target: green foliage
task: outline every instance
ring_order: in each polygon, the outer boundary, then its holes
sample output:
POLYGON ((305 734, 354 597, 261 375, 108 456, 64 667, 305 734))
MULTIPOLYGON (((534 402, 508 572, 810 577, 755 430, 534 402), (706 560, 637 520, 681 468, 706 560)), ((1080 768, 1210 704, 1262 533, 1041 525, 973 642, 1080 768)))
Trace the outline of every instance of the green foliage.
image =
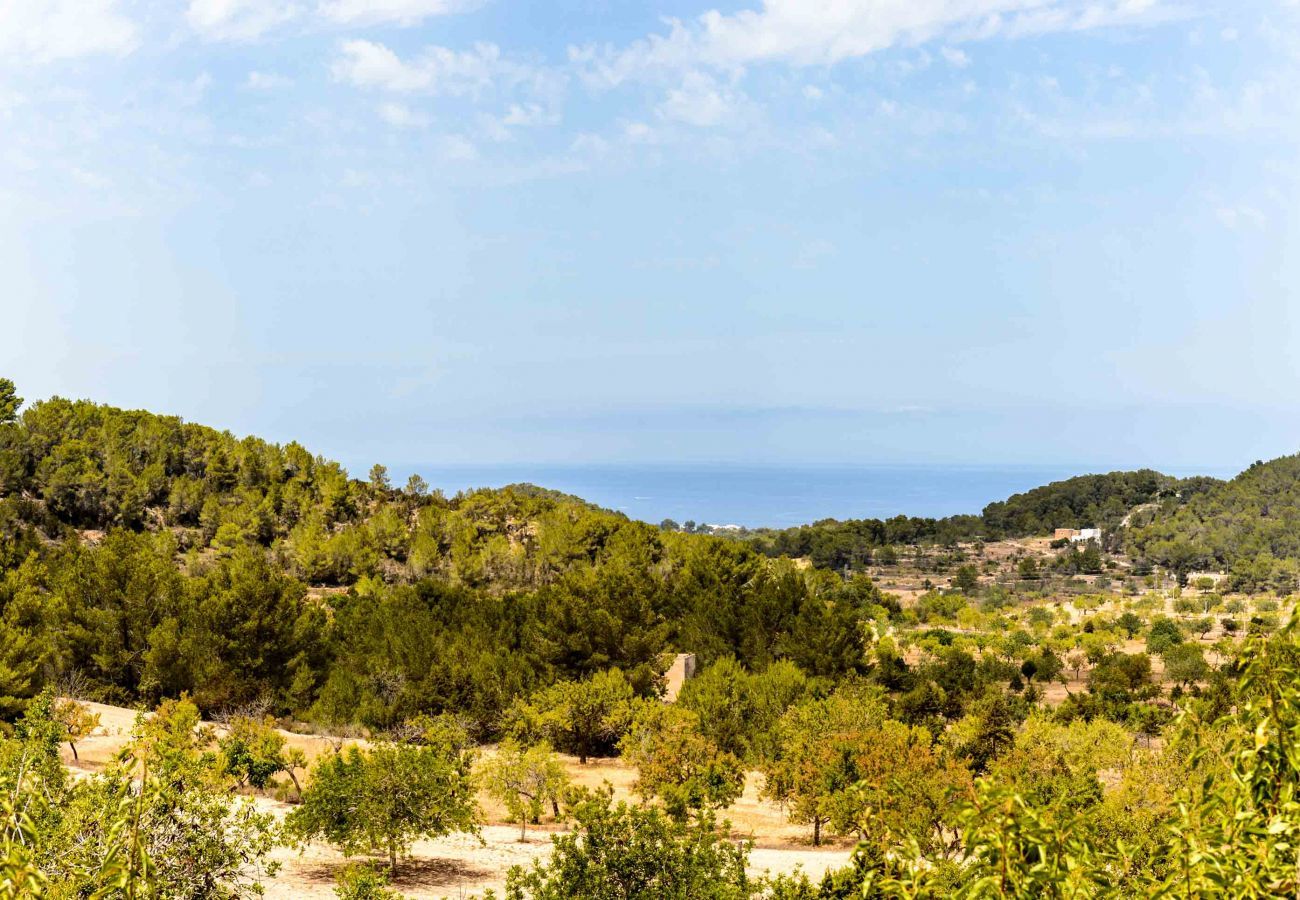
POLYGON ((1239 683, 1236 715, 1220 721, 1224 738, 1207 740, 1203 723, 1190 722, 1196 755, 1230 760, 1230 777, 1208 777, 1190 791, 1193 802, 1182 804, 1170 830, 1178 866, 1160 887, 1165 896, 1275 896, 1294 893, 1300 885, 1297 849, 1300 845, 1300 759, 1295 751, 1300 744, 1300 642, 1295 619, 1271 639, 1254 638, 1243 654, 1244 666, 1239 683))
POLYGON ((17 413, 23 402, 22 398, 18 397, 16 393, 16 388, 13 382, 6 378, 0 378, 0 425, 11 423, 17 418, 17 413))
POLYGON ((273 844, 272 819, 229 793, 230 786, 204 748, 210 735, 198 726, 198 710, 187 700, 167 702, 151 716, 138 718, 130 743, 106 769, 76 780, 67 779, 58 761, 57 745, 66 735, 66 725, 56 719, 54 697, 45 692, 30 705, 13 738, 0 739, 0 781, 6 804, 0 860, 0 878, 16 888, 7 896, 196 898, 200 900, 241 900, 261 895, 260 879, 276 869, 263 861, 273 844))
POLYGON ((387 731, 412 716, 452 711, 465 716, 476 739, 498 738, 512 704, 558 681, 580 682, 617 667, 638 696, 654 695, 665 653, 679 647, 696 653, 703 662, 731 656, 752 672, 789 660, 811 675, 832 678, 866 669, 863 621, 890 604, 867 578, 843 581, 763 557, 737 542, 697 534, 667 533, 566 496, 523 485, 444 498, 417 478, 396 492, 379 466, 362 482, 296 444, 275 445, 152 414, 57 398, 34 404, 0 430, 0 717, 12 719, 49 678, 76 674, 96 700, 151 704, 187 691, 208 714, 264 702, 272 713, 387 731))
POLYGON ((740 761, 734 754, 721 749, 701 733, 699 718, 695 713, 674 705, 645 703, 638 712, 631 728, 620 743, 623 758, 638 769, 636 791, 644 797, 659 797, 669 815, 676 819, 685 819, 689 814, 726 807, 732 804, 743 792, 745 773, 740 761))
POLYGON ((975 593, 979 587, 978 570, 972 565, 967 564, 959 567, 953 578, 953 587, 965 594, 969 595, 975 593))
POLYGON ((547 862, 536 862, 530 870, 516 868, 509 873, 505 897, 509 900, 606 900, 611 897, 632 900, 747 900, 755 890, 744 870, 749 844, 734 844, 707 814, 695 822, 674 821, 655 808, 640 808, 623 803, 613 804, 611 791, 581 796, 572 808, 572 831, 552 838, 554 849, 547 862))
POLYGON ((563 795, 569 780, 562 763, 549 746, 543 743, 526 748, 508 739, 498 747, 496 753, 486 762, 481 773, 481 783, 488 793, 506 805, 508 812, 520 825, 520 841, 526 840, 528 822, 538 822, 547 804, 551 805, 557 817, 559 800, 563 795))
POLYGON ((389 880, 388 874, 367 863, 345 865, 336 875, 335 895, 341 900, 400 900, 401 895, 387 887, 389 880))
POLYGON ((512 715, 516 735, 520 737, 540 737, 562 751, 577 755, 583 764, 591 757, 613 755, 619 743, 630 727, 636 712, 637 699, 633 689, 620 670, 612 669, 580 682, 561 682, 541 692, 529 703, 518 704, 512 715))
POLYGON ((1194 712, 1185 713, 1177 729, 1166 733, 1164 749, 1140 751, 1121 727, 1101 720, 1061 725, 1041 716, 1029 718, 1011 750, 997 760, 990 777, 978 780, 971 795, 958 799, 953 812, 961 843, 954 854, 937 854, 917 841, 884 852, 863 844, 853 867, 827 881, 820 890, 786 880, 772 896, 797 900, 838 898, 837 885, 854 885, 852 896, 879 898, 1058 898, 1203 897, 1247 898, 1293 895, 1300 881, 1296 849, 1300 844, 1300 765, 1294 749, 1300 745, 1300 638, 1294 621, 1273 636, 1252 638, 1240 656, 1240 675, 1222 717, 1204 718, 1194 712), (1123 777, 1103 795, 1096 772, 1119 768, 1123 777))
MULTIPOLYGON (((747 539, 764 553, 775 556, 807 557, 822 568, 862 570, 877 554, 882 564, 891 564, 882 552, 893 545, 927 543, 951 545, 960 540, 1030 536, 1050 533, 1057 527, 1101 527, 1106 534, 1113 533, 1123 518, 1138 505, 1161 503, 1172 508, 1219 485, 1215 479, 1201 478, 1175 479, 1150 470, 1080 476, 1046 485, 986 506, 980 516, 965 515, 942 519, 925 519, 900 516, 887 520, 871 519, 842 521, 828 520, 781 531, 758 530, 747 539)), ((1086 556, 1075 571, 1096 571, 1093 556, 1086 556)))
POLYGON ((289 761, 285 751, 285 738, 278 732, 274 719, 268 716, 260 719, 242 714, 231 719, 226 732, 218 741, 219 750, 218 759, 222 771, 236 779, 237 783, 260 789, 265 788, 273 776, 289 768, 289 761))
POLYGON ((1131 553, 1185 576, 1192 571, 1221 570, 1229 571, 1228 589, 1252 592, 1275 589, 1288 594, 1297 584, 1296 560, 1300 557, 1300 461, 1300 456, 1287 456, 1267 463, 1257 462, 1235 478, 1191 497, 1184 506, 1163 510, 1151 523, 1132 529, 1126 539, 1131 553))
POLYGON ((438 837, 453 832, 475 832, 476 807, 470 775, 470 755, 444 741, 429 744, 379 742, 364 751, 354 745, 341 752, 321 758, 312 769, 311 780, 299 806, 286 818, 286 832, 299 842, 322 837, 348 855, 360 853, 385 853, 394 872, 400 857, 407 855, 413 839, 438 837))
POLYGON ((1120 628, 1131 638, 1135 637, 1143 628, 1144 624, 1142 619, 1132 611, 1126 611, 1116 619, 1116 625, 1120 628))
POLYGON ((1148 633, 1146 641, 1147 651, 1155 655, 1162 655, 1170 648, 1182 643, 1185 638, 1182 630, 1175 621, 1161 617, 1153 623, 1148 633))
POLYGON ((677 699, 678 706, 696 713, 700 732, 722 750, 745 760, 756 762, 773 755, 772 732, 777 721, 792 704, 816 689, 816 682, 808 678, 798 666, 786 661, 776 662, 760 673, 749 673, 730 656, 716 662, 685 683, 677 699))
POLYGON ((1169 647, 1164 653, 1165 675, 1168 680, 1186 686, 1205 680, 1210 674, 1210 668, 1204 657, 1204 652, 1200 646, 1192 643, 1184 643, 1169 647))
POLYGON ((778 756, 764 765, 764 794, 784 804, 792 821, 812 824, 814 845, 820 844, 823 826, 842 833, 854 833, 882 848, 913 838, 930 847, 944 841, 943 822, 949 791, 959 789, 966 779, 966 769, 933 746, 929 731, 890 719, 880 695, 866 688, 842 688, 826 699, 805 701, 791 708, 778 724, 778 756), (908 804, 899 804, 891 797, 908 796, 908 804))
POLYGON ((68 744, 74 756, 74 760, 78 759, 77 743, 92 733, 100 724, 101 715, 92 712, 85 704, 70 698, 60 698, 53 702, 51 713, 52 719, 62 728, 62 737, 68 744))

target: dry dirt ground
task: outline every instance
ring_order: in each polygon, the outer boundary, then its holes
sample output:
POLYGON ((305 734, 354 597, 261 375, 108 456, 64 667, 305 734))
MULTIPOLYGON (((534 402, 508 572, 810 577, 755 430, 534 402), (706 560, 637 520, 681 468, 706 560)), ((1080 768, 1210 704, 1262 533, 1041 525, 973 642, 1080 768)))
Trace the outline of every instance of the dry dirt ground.
MULTIPOLYGON (((520 842, 518 825, 506 824, 504 810, 489 797, 479 796, 483 825, 480 837, 455 835, 414 844, 412 858, 404 863, 393 886, 410 898, 471 898, 492 887, 500 893, 508 868, 548 856, 551 847, 550 834, 560 829, 553 822, 529 827, 527 840, 520 842)), ((815 849, 808 844, 808 829, 787 822, 779 806, 759 798, 760 774, 750 773, 743 796, 725 813, 736 837, 754 840, 749 865, 752 875, 790 873, 800 869, 816 880, 826 871, 847 864, 853 846, 847 842, 815 849)), ((265 882, 267 898, 333 898, 334 874, 348 860, 326 845, 313 844, 301 851, 279 847, 271 857, 282 865, 274 877, 265 882)), ((77 745, 79 759, 75 761, 65 744, 64 761, 75 771, 92 771, 104 765, 126 742, 137 714, 133 710, 88 702, 87 706, 100 715, 100 727, 77 745)), ((574 758, 564 758, 573 783, 597 788, 608 781, 618 797, 631 797, 636 771, 616 760, 602 760, 582 765, 574 758)), ((301 748, 310 760, 333 749, 330 741, 322 737, 283 732, 288 744, 301 748)), ((289 804, 257 796, 256 806, 281 818, 292 808, 289 804)))

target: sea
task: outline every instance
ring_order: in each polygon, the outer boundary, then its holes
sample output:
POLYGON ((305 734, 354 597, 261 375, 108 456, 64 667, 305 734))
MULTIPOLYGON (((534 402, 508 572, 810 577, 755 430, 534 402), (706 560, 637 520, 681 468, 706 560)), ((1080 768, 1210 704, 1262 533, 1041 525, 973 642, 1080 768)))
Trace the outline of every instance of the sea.
MULTIPOLYGON (((700 465, 514 465, 480 466, 411 466, 393 470, 394 481, 400 485, 408 472, 418 471, 430 484, 450 496, 462 490, 526 482, 567 493, 655 525, 666 519, 718 526, 765 527, 782 528, 826 519, 885 518, 897 515, 940 517, 956 514, 978 514, 988 503, 1058 480, 1089 472, 1112 471, 1118 467, 1056 466, 958 466, 900 465, 780 467, 718 464, 700 465)), ((1229 473, 1209 472, 1169 472, 1175 475, 1229 473)))

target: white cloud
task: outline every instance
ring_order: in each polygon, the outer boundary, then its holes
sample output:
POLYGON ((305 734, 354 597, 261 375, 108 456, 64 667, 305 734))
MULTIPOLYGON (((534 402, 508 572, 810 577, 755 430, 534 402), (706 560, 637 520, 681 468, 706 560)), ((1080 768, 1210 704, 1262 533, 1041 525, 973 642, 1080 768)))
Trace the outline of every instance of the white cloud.
POLYGON ((187 21, 193 29, 209 39, 242 41, 253 40, 270 30, 296 17, 301 11, 296 4, 287 0, 190 0, 186 14, 187 21))
POLYGON ((653 34, 622 49, 570 48, 570 61, 584 67, 589 80, 610 85, 658 71, 710 67, 731 70, 766 62, 784 62, 796 65, 828 65, 898 46, 913 46, 941 38, 967 41, 1160 22, 1178 15, 1166 0, 763 0, 762 7, 726 15, 714 9, 689 22, 670 20, 668 34, 653 34))
POLYGON ((833 256, 837 250, 836 245, 828 240, 824 239, 814 239, 803 244, 799 249, 793 262, 793 267, 801 269, 815 269, 825 260, 833 256))
POLYGON ((964 68, 970 64, 970 57, 963 51, 959 49, 946 46, 940 49, 940 53, 949 64, 956 68, 964 68))
POLYGON ((203 72, 191 80, 174 86, 172 92, 178 105, 182 107, 192 107, 201 103, 206 96, 213 83, 213 78, 209 73, 203 72))
POLYGON ((609 141, 597 134, 591 133, 581 133, 574 138, 570 145, 570 153, 580 157, 595 158, 604 156, 610 149, 609 141))
POLYGON ((330 21, 350 25, 393 23, 405 26, 413 25, 428 17, 447 15, 469 11, 479 5, 479 0, 323 0, 319 6, 319 13, 330 21))
POLYGON ((697 127, 709 127, 735 120, 749 105, 747 98, 742 94, 718 83, 710 76, 697 72, 687 72, 679 87, 670 89, 656 110, 659 116, 667 120, 680 122, 697 127))
POLYGON ((481 115, 478 120, 480 131, 496 143, 514 140, 514 129, 554 126, 562 120, 559 113, 537 103, 512 103, 503 115, 481 115))
POLYGON ((635 143, 640 143, 647 142, 653 139, 654 135, 653 129, 644 122, 636 121, 629 123, 624 127, 623 132, 624 137, 629 141, 635 143))
POLYGON ((136 48, 139 39, 136 24, 119 10, 117 0, 0 0, 0 63, 7 61, 44 63, 96 54, 125 55, 136 48))
POLYGON ((447 135, 440 141, 440 148, 443 159, 450 161, 461 162, 472 161, 478 158, 478 151, 476 145, 463 135, 447 135))
POLYGON ((517 83, 537 76, 529 68, 505 59, 496 44, 478 43, 471 50, 459 51, 437 46, 427 48, 422 55, 410 62, 404 61, 386 46, 380 43, 360 39, 343 42, 339 56, 332 68, 335 77, 359 87, 376 88, 393 92, 422 92, 453 95, 477 94, 499 83, 517 83))
POLYGON ((102 190, 110 187, 112 183, 110 179, 96 171, 77 166, 72 166, 69 171, 73 178, 79 183, 86 187, 96 190, 102 190))
POLYGON ((505 115, 501 119, 502 124, 509 127, 532 127, 557 124, 559 120, 559 115, 534 102, 524 105, 512 104, 505 115))
POLYGON ((806 85, 803 89, 802 93, 805 98, 814 102, 823 99, 824 95, 824 91, 820 88, 814 85, 806 85))
POLYGON ((273 91, 292 85, 292 80, 277 73, 257 71, 249 71, 244 83, 245 89, 260 91, 273 91))
POLYGON ((379 180, 372 172, 347 168, 343 173, 340 183, 345 187, 352 188, 373 188, 379 186, 379 180))
POLYGON ((377 111, 381 119, 392 126, 400 128, 417 128, 425 126, 428 122, 427 117, 413 111, 405 104, 393 102, 384 102, 378 107, 377 111))
POLYGON ((1249 206, 1237 206, 1235 207, 1222 207, 1215 210, 1215 215, 1223 226, 1232 230, 1238 230, 1248 228, 1263 228, 1267 223, 1267 218, 1260 210, 1249 206))
POLYGON ((432 83, 433 74, 424 68, 406 65, 393 51, 381 44, 364 40, 349 40, 342 45, 342 57, 334 62, 332 69, 335 78, 362 87, 376 87, 392 91, 413 91, 425 89, 432 83))

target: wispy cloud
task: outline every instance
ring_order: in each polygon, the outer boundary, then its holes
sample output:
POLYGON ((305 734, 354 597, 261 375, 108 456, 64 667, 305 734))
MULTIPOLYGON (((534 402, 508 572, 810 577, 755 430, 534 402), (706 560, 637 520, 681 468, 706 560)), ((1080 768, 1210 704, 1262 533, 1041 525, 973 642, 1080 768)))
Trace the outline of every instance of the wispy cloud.
POLYGON ((667 33, 653 34, 623 47, 573 47, 569 58, 585 68, 589 81, 612 86, 629 79, 661 76, 663 72, 703 67, 734 70, 762 63, 782 62, 799 66, 829 65, 899 46, 912 46, 938 39, 960 42, 1162 22, 1180 13, 1162 0, 950 0, 946 2, 919 2, 915 0, 765 0, 761 8, 726 14, 712 9, 692 21, 670 20, 667 33))
POLYGON ((138 46, 140 39, 137 25, 120 7, 116 0, 0 0, 0 67, 6 62, 23 62, 45 63, 99 54, 126 55, 138 46))
POLYGON ((344 41, 332 69, 335 78, 358 87, 372 88, 399 93, 424 93, 458 96, 482 94, 491 88, 543 80, 546 74, 531 66, 506 58, 498 46, 491 43, 479 43, 467 50, 459 51, 440 46, 430 46, 412 59, 404 60, 384 44, 361 39, 344 41))
POLYGON ((750 116, 753 107, 748 98, 740 91, 718 81, 710 75, 698 72, 687 72, 678 86, 669 89, 655 111, 664 119, 699 127, 707 127, 737 122, 750 116))
POLYGON ((377 112, 381 119, 390 125, 399 128, 420 128, 428 125, 428 117, 420 113, 415 112, 406 104, 395 102, 386 102, 379 105, 377 112))
POLYGON ((411 26, 431 17, 467 12, 480 5, 480 0, 324 0, 319 7, 320 14, 327 20, 348 25, 361 25, 385 23, 394 23, 404 26, 411 26))
POLYGON ((272 91, 281 89, 292 85, 292 80, 277 73, 254 70, 249 72, 244 81, 244 87, 249 90, 260 91, 272 91))
POLYGON ((301 7, 290 0, 190 0, 186 12, 186 18, 193 29, 205 38, 216 40, 247 41, 257 39, 272 29, 297 17, 302 11, 301 7))

